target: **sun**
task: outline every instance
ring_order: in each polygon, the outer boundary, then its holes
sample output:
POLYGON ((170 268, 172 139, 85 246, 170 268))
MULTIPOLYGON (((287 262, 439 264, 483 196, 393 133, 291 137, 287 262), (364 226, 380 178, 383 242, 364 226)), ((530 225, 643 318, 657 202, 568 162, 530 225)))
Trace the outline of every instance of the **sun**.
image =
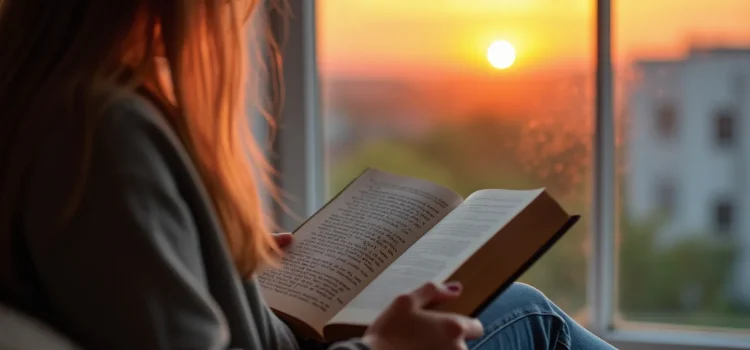
POLYGON ((516 57, 516 52, 512 44, 507 41, 503 40, 499 40, 493 42, 489 47, 487 51, 487 58, 490 64, 494 67, 498 69, 506 69, 512 66, 515 61, 516 57))

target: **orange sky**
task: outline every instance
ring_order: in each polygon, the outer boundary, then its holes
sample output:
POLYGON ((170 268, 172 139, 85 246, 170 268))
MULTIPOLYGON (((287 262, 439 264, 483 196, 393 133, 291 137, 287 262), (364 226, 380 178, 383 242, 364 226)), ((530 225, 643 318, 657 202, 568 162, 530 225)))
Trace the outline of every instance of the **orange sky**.
MULTIPOLYGON (((506 73, 541 67, 589 66, 593 61, 594 39, 594 0, 318 0, 318 32, 321 69, 327 74, 368 74, 377 75, 404 72, 427 74, 438 72, 491 72, 484 53, 491 42, 500 39, 508 40, 517 48, 517 64, 506 73)), ((659 57, 677 56, 683 52, 688 41, 698 38, 702 41, 750 44, 750 0, 620 0, 615 3, 614 23, 616 54, 623 61, 646 56, 659 57)))

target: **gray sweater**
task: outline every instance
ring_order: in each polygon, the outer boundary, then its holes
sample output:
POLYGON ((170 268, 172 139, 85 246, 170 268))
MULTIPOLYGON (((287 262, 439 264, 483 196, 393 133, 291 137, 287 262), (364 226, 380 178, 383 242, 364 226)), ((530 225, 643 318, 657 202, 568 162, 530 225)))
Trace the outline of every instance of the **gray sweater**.
MULTIPOLYGON (((293 350, 318 346, 300 344, 288 327, 275 316, 264 302, 255 281, 242 279, 234 267, 218 220, 194 166, 160 109, 145 98, 132 96, 113 104, 101 119, 95 130, 88 178, 72 220, 60 230, 53 229, 61 210, 70 206, 75 194, 71 189, 81 177, 81 166, 74 161, 80 156, 80 130, 71 123, 61 123, 39 148, 27 176, 18 226, 29 267, 24 270, 32 313, 53 325, 84 347, 98 349, 223 349, 228 348, 293 350)), ((333 346, 342 349, 366 349, 359 340, 333 346)))

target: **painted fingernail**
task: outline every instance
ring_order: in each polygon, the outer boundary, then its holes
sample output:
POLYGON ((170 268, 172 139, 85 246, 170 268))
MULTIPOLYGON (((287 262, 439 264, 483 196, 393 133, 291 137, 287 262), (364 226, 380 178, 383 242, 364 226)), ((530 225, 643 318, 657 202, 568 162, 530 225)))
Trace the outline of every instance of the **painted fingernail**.
POLYGON ((291 243, 293 239, 292 235, 286 234, 279 234, 281 235, 277 235, 276 240, 277 238, 277 243, 281 245, 285 245, 291 243))
POLYGON ((445 285, 447 289, 453 292, 459 292, 462 290, 462 286, 460 282, 454 281, 450 282, 449 282, 445 285))

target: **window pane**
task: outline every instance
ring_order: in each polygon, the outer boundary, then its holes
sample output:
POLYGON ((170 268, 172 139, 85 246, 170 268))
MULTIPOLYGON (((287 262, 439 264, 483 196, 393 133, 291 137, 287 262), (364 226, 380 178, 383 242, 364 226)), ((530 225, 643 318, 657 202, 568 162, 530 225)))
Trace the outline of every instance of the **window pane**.
POLYGON ((616 3, 614 15, 616 52, 617 121, 622 142, 618 143, 621 191, 619 275, 619 309, 624 320, 707 327, 728 327, 750 330, 750 214, 750 145, 743 136, 750 135, 750 32, 750 0, 689 1, 685 0, 637 1, 620 0, 616 3))
MULTIPOLYGON (((594 96, 593 91, 594 8, 591 0, 535 0, 513 1, 479 0, 318 0, 319 59, 322 79, 330 196, 334 194, 367 166, 396 173, 428 179, 451 188, 465 196, 484 188, 532 188, 545 186, 572 212, 588 218, 590 190, 591 150, 594 96)), ((572 315, 583 314, 586 298, 587 261, 586 238, 588 223, 581 222, 524 276, 523 280, 539 288, 572 315)))

